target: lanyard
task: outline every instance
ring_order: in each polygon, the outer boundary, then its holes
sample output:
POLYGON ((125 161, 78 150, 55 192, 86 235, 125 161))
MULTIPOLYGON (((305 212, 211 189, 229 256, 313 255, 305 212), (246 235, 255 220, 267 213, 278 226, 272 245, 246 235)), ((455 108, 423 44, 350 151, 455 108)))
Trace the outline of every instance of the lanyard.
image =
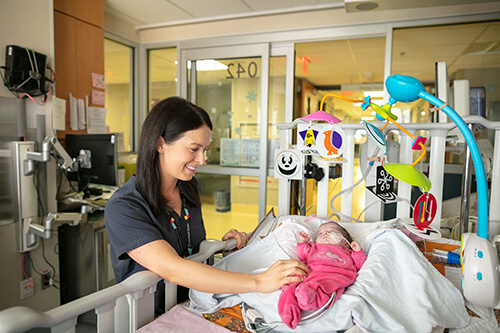
MULTIPOLYGON (((182 198, 182 207, 184 211, 184 219, 186 220, 187 236, 187 247, 188 253, 187 255, 191 255, 192 253, 191 237, 190 230, 190 217, 188 208, 184 198, 182 198)), ((183 252, 184 252, 183 248, 183 246, 178 228, 176 224, 175 223, 175 218, 171 215, 170 222, 170 223, 173 229, 176 234, 177 239, 182 251, 183 252)), ((184 253, 184 257, 186 257, 186 253, 184 253)))

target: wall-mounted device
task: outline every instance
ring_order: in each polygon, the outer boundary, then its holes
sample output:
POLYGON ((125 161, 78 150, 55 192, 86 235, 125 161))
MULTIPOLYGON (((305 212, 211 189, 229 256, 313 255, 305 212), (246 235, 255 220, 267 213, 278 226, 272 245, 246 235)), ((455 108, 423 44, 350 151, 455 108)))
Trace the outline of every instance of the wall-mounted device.
POLYGON ((9 90, 15 94, 27 93, 31 96, 36 96, 45 95, 48 91, 48 86, 52 81, 45 76, 47 65, 47 56, 45 55, 17 45, 6 45, 4 84, 9 90))
POLYGON ((46 216, 38 217, 38 194, 35 184, 34 178, 36 173, 37 163, 45 163, 50 161, 52 156, 54 156, 59 166, 68 171, 76 171, 78 167, 78 163, 70 157, 55 137, 46 137, 43 142, 40 153, 35 150, 35 143, 31 141, 17 142, 12 142, 11 145, 13 161, 13 166, 14 182, 13 191, 16 197, 15 218, 17 222, 18 246, 18 252, 24 252, 29 251, 37 247, 39 237, 47 238, 51 238, 55 223, 64 224, 77 225, 82 221, 87 220, 87 211, 84 205, 80 213, 67 213, 49 212, 46 216))

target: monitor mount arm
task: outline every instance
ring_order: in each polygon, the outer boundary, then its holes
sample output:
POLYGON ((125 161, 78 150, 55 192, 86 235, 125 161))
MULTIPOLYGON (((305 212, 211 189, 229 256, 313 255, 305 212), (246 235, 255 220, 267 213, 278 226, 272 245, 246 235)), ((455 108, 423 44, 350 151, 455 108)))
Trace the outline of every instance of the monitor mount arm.
MULTIPOLYGON (((37 236, 47 239, 52 238, 53 234, 53 229, 56 224, 68 224, 72 226, 76 226, 81 222, 87 221, 89 213, 93 213, 93 208, 84 205, 79 213, 69 213, 49 212, 46 216, 41 218, 36 216, 27 217, 23 220, 22 237, 27 242, 20 249, 21 253, 34 248, 37 244, 37 236)), ((55 136, 47 136, 42 143, 41 152, 28 151, 25 158, 20 166, 23 170, 22 173, 25 177, 34 175, 36 170, 36 162, 49 162, 52 155, 55 159, 59 167, 65 171, 74 172, 78 170, 79 166, 82 162, 81 157, 74 159, 67 153, 55 136)))
MULTIPOLYGON (((33 164, 33 161, 42 162, 49 162, 51 154, 54 156, 60 168, 61 168, 67 171, 78 171, 78 166, 77 162, 73 159, 69 155, 57 139, 57 138, 53 136, 49 136, 44 139, 42 146, 42 152, 28 152, 27 156, 28 158, 28 164, 33 164)), ((34 170, 34 165, 33 168, 28 168, 28 173, 30 169, 34 170)), ((25 168, 25 175, 27 171, 25 168)))

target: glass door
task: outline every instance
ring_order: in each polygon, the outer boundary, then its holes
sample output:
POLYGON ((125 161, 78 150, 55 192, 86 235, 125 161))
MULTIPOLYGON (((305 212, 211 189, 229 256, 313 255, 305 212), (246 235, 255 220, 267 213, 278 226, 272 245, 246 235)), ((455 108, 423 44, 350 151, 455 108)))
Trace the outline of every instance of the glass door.
POLYGON ((212 142, 207 153, 207 164, 198 168, 197 177, 201 184, 204 219, 207 225, 207 233, 209 238, 218 238, 231 228, 236 228, 243 231, 251 231, 266 214, 266 200, 268 180, 267 173, 268 166, 273 164, 268 143, 269 127, 268 123, 269 85, 269 44, 257 44, 253 45, 211 48, 181 51, 181 95, 206 110, 210 116, 213 124, 212 142))

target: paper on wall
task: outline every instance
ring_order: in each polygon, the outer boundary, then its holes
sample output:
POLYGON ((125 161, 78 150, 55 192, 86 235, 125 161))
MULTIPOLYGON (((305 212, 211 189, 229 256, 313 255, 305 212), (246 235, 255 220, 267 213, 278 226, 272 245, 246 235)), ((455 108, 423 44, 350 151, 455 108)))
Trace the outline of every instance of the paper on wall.
POLYGON ((103 89, 105 89, 105 79, 104 75, 95 73, 92 73, 92 83, 93 87, 103 89))
POLYGON ((92 104, 101 105, 103 105, 104 107, 105 101, 105 95, 104 91, 102 91, 92 90, 92 104))
POLYGON ((78 129, 81 130, 85 129, 86 125, 86 118, 85 105, 85 101, 82 99, 78 99, 78 129))
POLYGON ((78 110, 77 99, 70 93, 69 97, 70 113, 70 126, 71 130, 77 130, 79 129, 78 122, 78 110))
POLYGON ((55 130, 66 130, 66 100, 59 98, 55 97, 54 99, 53 114, 53 121, 54 121, 53 125, 55 130))
POLYGON ((106 133, 106 121, 107 109, 98 107, 88 107, 88 117, 87 132, 90 134, 95 133, 93 134, 100 133, 106 133))

